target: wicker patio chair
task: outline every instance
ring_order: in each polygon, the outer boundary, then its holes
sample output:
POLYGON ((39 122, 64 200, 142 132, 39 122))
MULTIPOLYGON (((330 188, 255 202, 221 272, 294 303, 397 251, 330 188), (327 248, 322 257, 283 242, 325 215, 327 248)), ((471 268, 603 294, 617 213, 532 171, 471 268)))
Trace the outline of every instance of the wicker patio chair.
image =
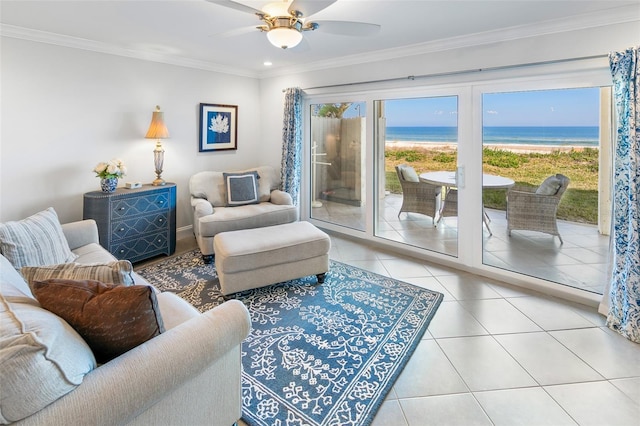
POLYGON ((395 167, 396 172, 402 189, 403 201, 398 216, 403 212, 411 212, 423 214, 432 218, 433 223, 435 227, 435 218, 440 207, 441 187, 422 182, 420 182, 415 171, 412 167, 403 164, 395 167))
POLYGON ((561 174, 557 174, 547 178, 538 188, 525 190, 521 188, 517 189, 509 189, 507 193, 507 211, 508 233, 511 237, 511 230, 528 230, 546 233, 554 236, 558 236, 561 244, 563 243, 562 237, 560 236, 557 225, 556 215, 559 203, 570 182, 569 178, 561 174))
POLYGON ((439 223, 443 217, 454 217, 458 216, 458 190, 454 188, 448 188, 444 196, 441 208, 439 212, 439 217, 437 221, 439 223))

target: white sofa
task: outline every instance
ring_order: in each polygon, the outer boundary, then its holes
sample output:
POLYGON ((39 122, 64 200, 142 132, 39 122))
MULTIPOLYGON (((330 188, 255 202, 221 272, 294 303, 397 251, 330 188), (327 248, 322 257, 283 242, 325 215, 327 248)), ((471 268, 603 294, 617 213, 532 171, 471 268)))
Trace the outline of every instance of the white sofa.
POLYGON ((193 214, 193 230, 205 263, 212 263, 214 254, 214 236, 222 232, 278 225, 297 221, 299 216, 298 210, 289 194, 278 189, 280 184, 280 179, 275 169, 269 166, 263 166, 232 173, 256 171, 259 177, 258 182, 258 189, 259 203, 228 207, 227 194, 223 172, 219 171, 205 171, 194 174, 190 179, 189 184, 192 210, 193 214))
MULTIPOLYGON (((236 301, 228 301, 203 314, 173 293, 156 293, 159 307, 166 331, 110 361, 91 369, 72 390, 43 407, 37 407, 47 382, 59 380, 63 375, 50 356, 65 360, 73 359, 83 342, 42 348, 41 341, 49 338, 32 332, 27 336, 7 337, 8 324, 3 322, 0 337, 1 370, 0 389, 0 423, 12 423, 24 425, 233 425, 241 416, 241 343, 250 330, 250 319, 245 305, 236 301), (26 368, 23 379, 15 380, 8 386, 9 374, 6 369, 15 364, 16 339, 31 339, 36 358, 40 357, 47 375, 35 378, 36 369, 26 368), (25 410, 36 410, 25 417, 25 410)), ((70 329, 63 320, 40 307, 23 278, 4 256, 0 256, 0 314, 11 315, 25 309, 36 315, 48 315, 48 324, 60 320, 59 329, 70 329)), ((98 244, 97 227, 93 219, 61 225, 72 252, 78 255, 77 263, 109 262, 116 260, 98 244)), ((149 284, 134 272, 135 284, 149 284)))

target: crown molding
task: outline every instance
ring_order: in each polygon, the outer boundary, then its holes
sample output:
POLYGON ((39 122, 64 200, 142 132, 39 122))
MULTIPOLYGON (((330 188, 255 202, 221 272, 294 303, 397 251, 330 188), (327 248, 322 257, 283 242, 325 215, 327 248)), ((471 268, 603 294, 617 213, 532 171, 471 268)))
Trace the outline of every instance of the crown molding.
POLYGON ((60 46, 138 59, 142 60, 179 66, 246 77, 255 78, 260 77, 257 73, 250 70, 245 70, 234 67, 230 67, 204 61, 186 58, 175 55, 132 49, 128 49, 107 43, 43 31, 5 24, 0 24, 0 35, 7 37, 30 41, 50 44, 60 46))
POLYGON ((272 70, 260 73, 259 78, 267 78, 328 69, 395 59, 483 45, 532 37, 625 23, 632 22, 640 22, 640 10, 638 6, 626 6, 602 12, 602 11, 589 13, 532 24, 511 27, 444 39, 375 51, 368 53, 352 55, 272 70))
POLYGON ((399 47, 319 61, 305 64, 279 68, 267 71, 258 72, 248 69, 226 66, 211 62, 186 58, 171 54, 125 48, 107 43, 0 23, 0 35, 7 37, 114 55, 161 63, 239 76, 259 79, 375 62, 482 45, 525 38, 624 23, 640 21, 640 14, 637 5, 631 5, 608 10, 595 12, 533 24, 511 27, 399 47))

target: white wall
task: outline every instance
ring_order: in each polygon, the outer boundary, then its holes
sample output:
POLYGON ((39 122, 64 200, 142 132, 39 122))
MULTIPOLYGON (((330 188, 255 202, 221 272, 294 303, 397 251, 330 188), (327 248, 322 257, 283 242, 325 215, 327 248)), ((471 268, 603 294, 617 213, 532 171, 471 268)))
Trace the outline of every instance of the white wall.
MULTIPOLYGON (((258 80, 51 45, 3 37, 1 48, 0 215, 0 221, 17 220, 53 205, 63 222, 82 219, 82 193, 99 189, 99 180, 91 170, 99 162, 120 156, 128 166, 129 172, 122 181, 151 182, 155 177, 152 152, 156 141, 144 139, 155 105, 161 105, 172 138, 164 141, 165 159, 163 178, 178 185, 178 228, 191 225, 188 186, 188 179, 194 172, 202 170, 228 170, 266 164, 261 156, 259 88, 258 80), (200 102, 238 105, 238 150, 198 153, 198 128, 200 102)), ((279 167, 279 157, 271 165, 279 167)))

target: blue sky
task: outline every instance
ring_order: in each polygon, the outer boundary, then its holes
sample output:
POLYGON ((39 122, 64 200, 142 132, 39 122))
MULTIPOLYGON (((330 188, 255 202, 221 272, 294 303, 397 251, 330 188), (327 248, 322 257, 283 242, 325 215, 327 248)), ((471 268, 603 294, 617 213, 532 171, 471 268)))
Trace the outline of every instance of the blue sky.
POLYGON ((447 97, 436 97, 395 100, 387 100, 385 103, 385 113, 387 120, 387 126, 393 127, 398 126, 408 127, 411 126, 457 126, 457 106, 458 100, 456 96, 449 96, 447 97))
POLYGON ((483 98, 483 121, 485 126, 599 126, 599 88, 587 88, 585 89, 574 89, 485 94, 483 98))
MULTIPOLYGON (((488 126, 599 126, 599 88, 586 88, 584 89, 570 89, 484 94, 483 99, 483 125, 488 126)), ((457 96, 385 100, 385 113, 387 120, 387 126, 457 126, 457 96)), ((358 115, 354 103, 344 116, 351 117, 358 115)), ((360 102, 362 114, 366 116, 364 104, 360 102)))

